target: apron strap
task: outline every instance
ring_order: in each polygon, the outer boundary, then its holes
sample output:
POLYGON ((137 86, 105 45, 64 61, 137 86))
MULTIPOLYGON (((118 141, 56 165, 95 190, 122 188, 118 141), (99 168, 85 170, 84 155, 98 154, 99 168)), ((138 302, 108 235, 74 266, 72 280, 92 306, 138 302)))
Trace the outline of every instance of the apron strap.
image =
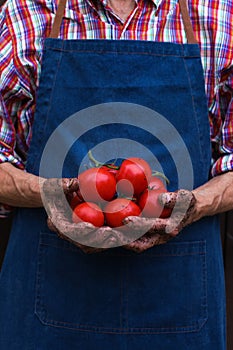
POLYGON ((191 21, 188 9, 187 0, 178 0, 183 21, 185 31, 187 39, 188 44, 197 44, 197 39, 196 41, 195 37, 191 21))
POLYGON ((67 0, 59 0, 58 6, 54 21, 52 27, 49 37, 50 38, 58 38, 62 21, 65 11, 66 4, 67 0))
MULTIPOLYGON (((196 44, 197 42, 194 35, 193 29, 188 10, 187 4, 187 0, 177 0, 179 1, 180 9, 183 21, 185 32, 186 33, 187 41, 190 44, 196 44)), ((67 0, 59 0, 59 2, 57 10, 53 24, 49 37, 50 38, 58 38, 62 21, 64 14, 67 0)))

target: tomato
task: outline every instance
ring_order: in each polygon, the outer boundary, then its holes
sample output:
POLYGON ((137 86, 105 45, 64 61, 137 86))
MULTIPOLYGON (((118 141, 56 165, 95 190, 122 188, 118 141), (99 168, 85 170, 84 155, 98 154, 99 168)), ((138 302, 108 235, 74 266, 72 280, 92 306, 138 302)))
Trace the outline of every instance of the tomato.
POLYGON ((88 151, 88 156, 91 162, 94 163, 95 167, 100 168, 102 168, 108 171, 114 175, 115 176, 119 168, 120 167, 114 164, 116 163, 102 163, 100 162, 96 159, 94 157, 91 150, 88 151))
POLYGON ((150 180, 149 179, 148 187, 149 189, 153 190, 164 189, 162 190, 166 191, 166 188, 164 183, 160 178, 156 176, 152 176, 150 180))
POLYGON ((116 177, 119 167, 113 164, 105 164, 100 167, 106 170, 112 174, 115 176, 113 177, 116 177))
POLYGON ((82 203, 83 201, 82 197, 81 199, 80 197, 76 192, 75 194, 74 192, 73 197, 70 201, 70 205, 73 210, 77 205, 82 203))
POLYGON ((94 203, 89 202, 85 202, 76 206, 73 211, 72 218, 72 219, 74 223, 87 222, 92 224, 97 227, 100 227, 104 225, 104 215, 100 207, 94 203))
POLYGON ((119 227, 123 225, 123 219, 127 217, 128 216, 139 216, 141 211, 138 205, 131 201, 131 200, 124 198, 117 198, 106 205, 104 209, 106 224, 111 227, 119 227))
POLYGON ((116 191, 116 181, 114 175, 108 171, 101 167, 102 168, 90 168, 83 172, 78 176, 80 192, 85 201, 95 202, 108 201, 112 200, 115 195, 116 191))
POLYGON ((151 176, 151 169, 148 163, 144 160, 140 158, 129 158, 124 160, 121 165, 116 176, 117 184, 117 190, 121 193, 127 196, 132 196, 132 195, 136 197, 142 193, 146 189, 148 185, 148 181, 151 176))
POLYGON ((162 189, 154 190, 146 189, 142 194, 139 199, 139 207, 141 208, 143 217, 148 217, 155 218, 157 217, 162 218, 166 218, 170 216, 171 214, 171 210, 163 207, 160 203, 158 199, 160 194, 166 192, 166 190, 162 189))

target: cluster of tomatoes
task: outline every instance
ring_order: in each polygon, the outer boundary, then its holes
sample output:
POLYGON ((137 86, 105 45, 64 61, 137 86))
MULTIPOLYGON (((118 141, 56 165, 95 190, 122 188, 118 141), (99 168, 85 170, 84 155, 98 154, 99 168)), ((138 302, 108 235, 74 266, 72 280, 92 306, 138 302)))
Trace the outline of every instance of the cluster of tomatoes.
POLYGON ((79 190, 70 201, 70 205, 73 211, 72 218, 73 222, 78 223, 82 221, 92 223, 95 227, 100 227, 106 225, 112 227, 122 227, 124 218, 128 216, 159 217, 165 218, 170 216, 170 210, 162 207, 158 199, 159 194, 167 191, 164 183, 158 176, 154 176, 150 166, 143 158, 126 158, 119 167, 112 164, 108 164, 97 167, 89 168, 78 175, 79 183, 79 190))

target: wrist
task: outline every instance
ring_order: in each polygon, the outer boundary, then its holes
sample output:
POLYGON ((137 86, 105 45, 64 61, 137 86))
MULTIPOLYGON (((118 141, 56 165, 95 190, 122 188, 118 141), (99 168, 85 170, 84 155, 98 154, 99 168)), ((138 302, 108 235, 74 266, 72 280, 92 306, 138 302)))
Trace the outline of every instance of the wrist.
POLYGON ((14 167, 11 163, 4 163, 0 165, 0 180, 1 184, 0 193, 0 202, 6 204, 17 207, 41 207, 42 203, 40 191, 40 178, 32 174, 27 173, 14 167))
POLYGON ((195 207, 193 215, 193 221, 196 221, 206 216, 211 216, 217 213, 217 209, 219 205, 219 199, 217 195, 215 194, 210 194, 208 190, 200 188, 198 188, 192 191, 192 192, 195 197, 196 200, 195 207))
POLYGON ((45 179, 35 176, 31 174, 28 174, 28 177, 26 189, 26 194, 29 200, 30 197, 31 206, 38 207, 42 207, 43 205, 41 193, 41 188, 45 179))
POLYGON ((196 199, 195 214, 195 221, 205 216, 210 216, 227 211, 233 209, 233 172, 229 172, 218 176, 212 179, 205 184, 199 187, 192 191, 196 199))

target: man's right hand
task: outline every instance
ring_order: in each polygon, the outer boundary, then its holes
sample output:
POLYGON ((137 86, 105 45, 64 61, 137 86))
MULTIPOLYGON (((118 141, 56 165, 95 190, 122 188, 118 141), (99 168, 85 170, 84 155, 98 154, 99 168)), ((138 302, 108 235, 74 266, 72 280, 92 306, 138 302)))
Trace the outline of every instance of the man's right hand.
POLYGON ((86 253, 92 253, 101 251, 110 248, 118 246, 124 246, 130 242, 130 237, 122 232, 111 228, 107 226, 97 228, 93 225, 85 222, 79 223, 73 223, 71 219, 71 209, 66 199, 79 189, 78 179, 74 178, 66 179, 54 179, 48 179, 43 182, 42 187, 42 197, 48 216, 48 225, 50 229, 58 234, 58 236, 69 241, 77 246, 86 253))

